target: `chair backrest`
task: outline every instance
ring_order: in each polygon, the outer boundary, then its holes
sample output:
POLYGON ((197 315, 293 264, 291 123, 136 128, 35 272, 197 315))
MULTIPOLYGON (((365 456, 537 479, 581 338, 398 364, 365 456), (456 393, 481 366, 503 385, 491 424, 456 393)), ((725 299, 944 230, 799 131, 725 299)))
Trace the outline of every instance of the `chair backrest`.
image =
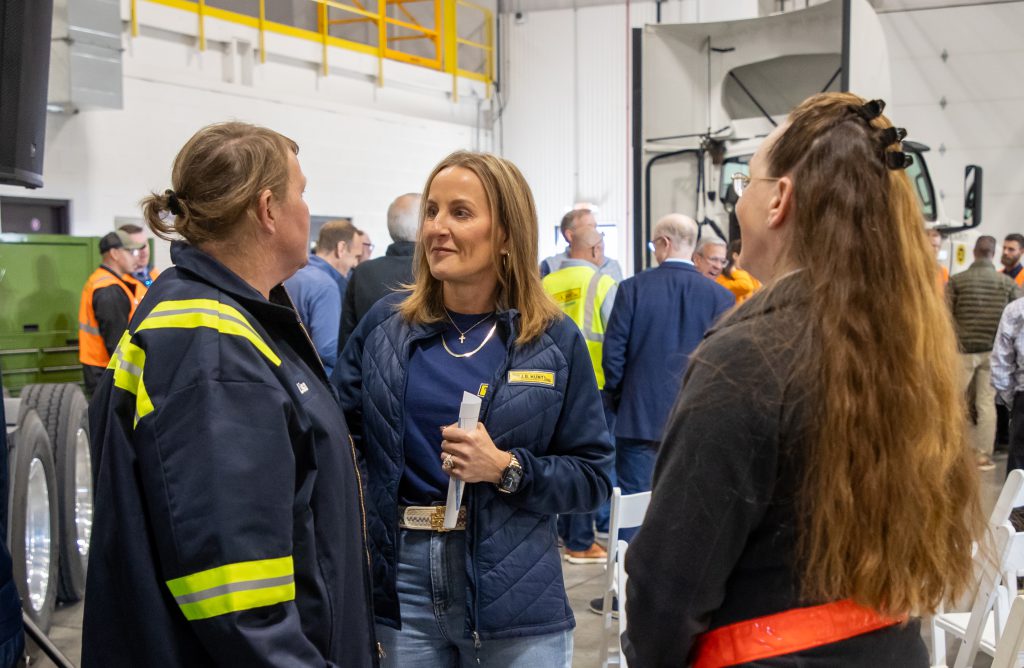
POLYGON ((619 532, 621 529, 639 527, 642 523, 651 499, 651 491, 626 495, 622 495, 620 487, 614 487, 612 491, 609 525, 608 556, 609 574, 611 574, 615 558, 619 532))
POLYGON ((984 627, 989 613, 999 606, 996 600, 1000 597, 999 586, 1012 546, 1012 540, 1015 533, 1008 521, 991 530, 991 552, 987 554, 985 549, 980 550, 975 559, 980 574, 977 590, 960 648, 957 653, 956 668, 972 665, 978 651, 984 627))
POLYGON ((1019 657, 1024 644, 1024 596, 1017 596, 1013 602, 1006 627, 997 644, 995 655, 991 664, 991 668, 1018 668, 1021 664, 1019 657))
POLYGON ((998 498, 989 519, 990 526, 994 528, 1009 520, 1011 512, 1014 508, 1024 506, 1024 470, 1014 469, 1008 475, 998 498))

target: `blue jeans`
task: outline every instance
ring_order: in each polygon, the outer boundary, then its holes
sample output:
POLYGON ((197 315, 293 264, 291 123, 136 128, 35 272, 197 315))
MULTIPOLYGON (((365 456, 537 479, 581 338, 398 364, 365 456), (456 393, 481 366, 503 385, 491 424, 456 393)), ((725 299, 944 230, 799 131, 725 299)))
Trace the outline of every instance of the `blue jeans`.
POLYGON ((443 533, 428 531, 400 529, 397 584, 402 626, 402 631, 379 625, 375 629, 387 655, 382 662, 382 667, 419 668, 468 668, 472 666, 491 666, 497 668, 571 667, 573 644, 572 630, 537 636, 503 639, 487 639, 475 644, 467 628, 467 593, 465 533, 461 531, 443 533))
MULTIPOLYGON (((654 465, 657 457, 658 442, 626 438, 616 438, 616 468, 619 486, 623 495, 632 494, 651 490, 654 465)), ((636 533, 637 529, 620 529, 619 538, 628 542, 636 533)))
POLYGON ((592 513, 582 514, 558 515, 557 526, 559 536, 563 539, 566 549, 574 551, 584 551, 591 547, 595 540, 594 519, 595 515, 592 513))

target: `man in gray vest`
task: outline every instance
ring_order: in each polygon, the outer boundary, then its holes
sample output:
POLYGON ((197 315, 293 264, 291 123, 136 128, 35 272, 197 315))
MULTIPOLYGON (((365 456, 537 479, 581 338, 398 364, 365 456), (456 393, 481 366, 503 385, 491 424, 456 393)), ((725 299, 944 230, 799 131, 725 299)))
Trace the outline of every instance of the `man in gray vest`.
MULTIPOLYGON (((575 208, 564 215, 560 227, 563 238, 571 245, 574 233, 587 230, 596 230, 597 222, 591 210, 587 208, 575 208)), ((623 278, 621 268, 616 260, 604 256, 603 251, 597 262, 598 270, 614 279, 616 283, 621 282, 623 278)), ((568 248, 564 252, 544 259, 539 266, 542 279, 549 274, 559 270, 564 262, 569 259, 569 252, 568 248)))

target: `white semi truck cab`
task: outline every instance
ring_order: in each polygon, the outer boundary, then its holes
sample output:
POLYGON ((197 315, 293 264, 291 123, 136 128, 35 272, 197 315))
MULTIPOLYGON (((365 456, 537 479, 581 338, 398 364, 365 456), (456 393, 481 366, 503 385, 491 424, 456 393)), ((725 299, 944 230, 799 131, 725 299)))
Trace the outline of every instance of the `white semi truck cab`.
MULTIPOLYGON (((654 221, 671 211, 690 215, 701 224, 701 234, 714 233, 731 240, 740 234, 733 212, 736 198, 731 186, 731 175, 744 170, 761 142, 803 100, 818 92, 848 90, 868 99, 891 100, 888 50, 881 25, 868 0, 829 0, 803 9, 759 18, 711 23, 655 24, 634 31, 634 184, 634 211, 638 212, 633 228, 634 270, 650 266, 652 258, 646 250, 654 221)), ((966 165, 964 212, 946 212, 937 196, 927 165, 927 137, 911 137, 903 148, 915 158, 907 173, 917 193, 924 225, 939 229, 952 242, 946 253, 951 272, 960 269, 956 241, 962 245, 981 220, 982 169, 976 165, 966 165)))

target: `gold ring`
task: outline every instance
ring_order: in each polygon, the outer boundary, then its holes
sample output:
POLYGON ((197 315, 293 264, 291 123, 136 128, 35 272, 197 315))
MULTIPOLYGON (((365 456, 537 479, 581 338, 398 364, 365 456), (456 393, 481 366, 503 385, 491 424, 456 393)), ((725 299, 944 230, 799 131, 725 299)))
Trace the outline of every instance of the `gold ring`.
POLYGON ((453 470, 455 466, 453 456, 449 454, 444 460, 442 465, 443 469, 448 470, 453 470))

